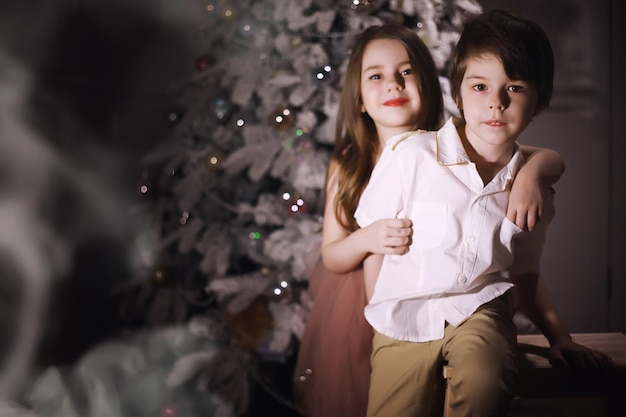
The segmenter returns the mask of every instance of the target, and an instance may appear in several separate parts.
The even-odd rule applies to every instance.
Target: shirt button
[[[475,239],[474,235],[470,235],[467,237],[467,241],[470,242],[474,242],[475,240]]]
[[[459,278],[459,283],[464,285],[465,284],[466,284],[468,280],[467,277],[464,276]]]

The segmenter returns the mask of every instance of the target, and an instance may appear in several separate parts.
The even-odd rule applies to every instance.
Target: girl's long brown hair
[[[418,85],[422,106],[415,129],[435,130],[441,125],[443,114],[443,100],[436,66],[428,49],[415,32],[404,26],[387,24],[368,28],[358,38],[349,59],[340,101],[335,138],[335,145],[328,177],[337,177],[338,190],[334,204],[336,217],[347,230],[352,231],[358,229],[354,214],[360,198],[373,170],[380,147],[374,123],[368,114],[361,112],[362,99],[360,91],[362,62],[364,51],[369,42],[378,39],[391,39],[400,41],[405,47]]]

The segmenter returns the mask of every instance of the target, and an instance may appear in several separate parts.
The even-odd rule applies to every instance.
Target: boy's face
[[[416,124],[421,107],[421,100],[414,70],[411,66],[407,52],[404,46],[400,41],[392,39],[377,39],[369,42],[364,51],[361,68],[361,96],[363,103],[361,111],[368,113],[374,122],[380,139],[384,141],[393,135],[416,129]]]
[[[468,141],[479,154],[497,152],[511,148],[517,138],[529,124],[535,112],[538,99],[536,89],[532,83],[509,79],[499,59],[494,54],[485,54],[468,59],[465,73],[460,88],[460,93],[463,113],[466,124],[465,131]]]

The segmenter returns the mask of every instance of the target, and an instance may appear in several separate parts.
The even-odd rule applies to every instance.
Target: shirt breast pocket
[[[412,247],[420,249],[424,249],[433,248],[441,245],[445,237],[448,218],[447,207],[446,203],[436,202],[415,202],[410,212],[410,218],[413,223],[413,238]]]
[[[510,251],[514,250],[513,249],[513,242],[515,238],[524,234],[525,234],[525,231],[519,227],[512,221],[505,217],[501,225],[500,234],[500,243]]]

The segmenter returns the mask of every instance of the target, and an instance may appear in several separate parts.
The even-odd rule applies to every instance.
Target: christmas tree
[[[270,378],[263,375],[262,363],[285,362],[296,353],[309,308],[306,265],[320,243],[325,175],[333,144],[338,102],[345,69],[353,41],[368,26],[394,21],[414,29],[428,46],[440,71],[445,93],[447,60],[467,16],[482,11],[476,0],[281,0],[277,1],[231,0],[196,0],[193,30],[200,46],[192,63],[195,73],[178,87],[178,97],[167,115],[173,133],[142,159],[143,174],[137,185],[140,201],[133,216],[150,225],[140,242],[143,255],[132,279],[115,289],[122,300],[121,312],[131,335],[150,333],[141,339],[133,338],[133,356],[125,349],[118,367],[133,370],[135,379],[125,395],[139,397],[156,378],[174,391],[191,386],[201,393],[202,413],[213,412],[217,416],[239,416],[249,412],[251,384],[258,383],[272,391]],[[162,415],[195,415],[194,396],[187,390],[184,398],[173,393],[151,402]],[[131,356],[158,363],[143,372]],[[289,392],[272,392],[276,399],[289,406]],[[448,95],[445,101],[447,111],[456,111]],[[54,372],[45,375],[50,380],[60,379]],[[108,404],[112,416],[119,409]],[[120,415],[145,415],[127,411]]]
[[[333,143],[338,100],[351,45],[364,27],[393,21],[414,28],[428,46],[441,72],[444,88],[447,59],[468,14],[480,12],[480,5],[470,0],[358,1],[333,2],[325,0],[258,2],[247,0],[199,1],[197,12],[201,17],[196,29],[202,46],[194,62],[196,74],[184,84],[168,117],[173,126],[173,135],[144,158],[145,174],[140,186],[154,223],[153,248],[157,248],[146,265],[144,281],[135,287],[134,312],[147,312],[145,318],[150,326],[186,322],[192,334],[210,343],[210,349],[193,350],[178,358],[168,378],[172,386],[194,379],[203,387],[221,395],[222,400],[236,414],[246,411],[250,368],[255,361],[282,360],[293,353],[307,317],[305,258],[319,245],[325,174]],[[455,106],[447,101],[449,111]]]

